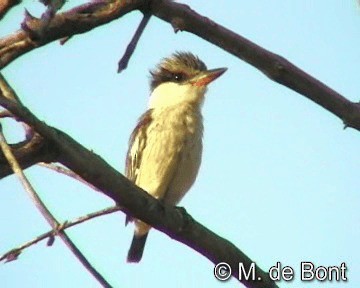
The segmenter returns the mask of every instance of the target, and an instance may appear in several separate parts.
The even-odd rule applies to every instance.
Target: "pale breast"
[[[178,166],[169,185],[164,197],[164,202],[165,202],[171,205],[176,205],[191,187],[195,181],[200,167],[202,155],[202,140],[203,130],[202,117],[200,111],[191,109],[185,106],[182,110],[178,111],[180,115],[177,119],[182,119],[181,123],[177,124],[182,127],[178,129],[183,131],[184,135],[182,135],[182,147],[180,152],[179,150],[179,157]]]
[[[195,181],[201,161],[202,147],[202,134],[203,130],[201,114],[199,109],[196,109],[191,105],[186,104],[175,108],[168,108],[156,111],[152,115],[153,119],[147,130],[147,142],[143,152],[142,160],[139,169],[136,184],[143,188],[156,198],[161,199],[165,202],[174,205],[179,202]]]

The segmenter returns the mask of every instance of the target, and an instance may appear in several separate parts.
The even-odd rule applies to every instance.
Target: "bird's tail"
[[[134,234],[130,248],[128,252],[127,261],[127,262],[132,263],[138,263],[141,259],[143,254],[144,248],[148,234],[147,232],[146,234],[139,236],[138,236]]]

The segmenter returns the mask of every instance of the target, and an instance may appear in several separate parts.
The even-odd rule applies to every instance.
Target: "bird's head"
[[[205,64],[196,56],[190,53],[184,52],[177,52],[171,56],[162,60],[151,73],[151,93],[149,105],[149,108],[158,108],[167,107],[184,103],[196,104],[201,105],[203,102],[205,93],[207,89],[207,85],[223,74],[228,69],[222,68],[208,70]]]

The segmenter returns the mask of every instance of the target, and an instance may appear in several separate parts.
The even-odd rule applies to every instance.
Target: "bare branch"
[[[116,72],[120,73],[127,68],[129,61],[131,57],[134,52],[138,42],[150,19],[152,15],[148,13],[144,13],[143,17],[131,41],[128,45],[125,52],[123,56],[120,60],[118,64],[118,71]]]
[[[56,151],[53,146],[50,150],[50,143],[44,140],[39,134],[35,133],[31,130],[31,134],[30,132],[28,124],[24,124],[26,133],[26,140],[20,143],[11,146],[12,152],[18,160],[18,163],[21,163],[21,168],[26,168],[40,161],[46,162],[50,162],[55,159],[56,155]],[[0,72],[0,95],[1,95],[10,101],[21,104],[20,100],[17,96],[15,92],[7,82]],[[0,178],[4,177],[11,174],[12,170],[7,160],[4,155],[0,154]],[[18,120],[11,112],[7,110],[2,110],[0,118],[11,117]]]
[[[112,287],[103,277],[91,264],[76,246],[64,231],[57,230],[60,224],[52,214],[47,208],[38,195],[25,175],[22,170],[19,164],[13,154],[10,147],[7,143],[3,134],[2,129],[1,122],[0,124],[0,144],[1,148],[11,167],[15,174],[17,175],[25,190],[28,194],[35,205],[53,229],[58,231],[57,235],[59,235],[66,245],[74,254],[83,265],[94,277],[103,287]],[[11,254],[18,256],[20,252]]]
[[[284,58],[269,51],[259,46],[254,43],[192,10],[189,6],[171,1],[163,0],[161,1],[152,1],[151,10],[152,14],[172,24],[175,30],[187,31],[194,34],[236,56],[257,68],[271,79],[303,95],[339,117],[348,126],[360,130],[360,105],[350,101],[318,80],[311,76],[294,65]]]
[[[58,10],[65,4],[65,0],[38,0],[42,3],[47,7],[46,11],[42,14],[41,18],[42,22],[41,28],[39,30],[37,36],[27,25],[27,20],[33,20],[34,18],[26,9],[26,15],[25,20],[21,25],[24,31],[26,31],[31,35],[40,38],[44,37],[43,36],[46,31],[49,24],[55,15]]]
[[[16,5],[20,4],[23,1],[19,0],[3,0],[1,1],[0,2],[0,21],[5,16],[7,12]]]
[[[1,98],[0,103],[23,121],[28,123],[58,150],[60,162],[88,181],[92,183],[115,201],[124,205],[129,213],[143,220],[172,237],[194,248],[215,263],[221,260],[235,265],[233,271],[237,270],[235,263],[251,261],[230,243],[211,232],[191,218],[186,212],[163,206],[150,198],[121,175],[109,166],[99,157],[84,148],[67,135],[60,131],[48,126],[40,121],[25,108],[15,104],[5,98]],[[256,67],[271,79],[300,93],[341,118],[349,126],[360,130],[360,104],[352,102],[295,66],[285,59],[258,46],[257,45],[191,10],[188,6],[165,0],[152,1],[151,10],[152,14],[172,24],[176,31],[184,30],[193,33],[214,44]],[[141,9],[142,1],[133,1],[129,4],[124,1],[116,1],[124,3],[122,7],[118,6],[118,10],[107,10],[111,4],[103,6],[100,10],[94,9],[96,16],[91,15],[88,27],[81,13],[76,12],[72,15],[68,12],[55,16],[44,38],[40,41],[34,42],[24,31],[19,31],[14,35],[0,40],[0,65],[4,66],[19,56],[37,47],[58,39],[87,31],[117,18],[134,9]],[[271,281],[265,284],[250,283],[248,287],[275,287]],[[36,24],[38,20],[30,20],[32,29],[36,30]],[[207,241],[198,240],[199,234],[204,239],[210,239],[211,247]],[[90,161],[99,165],[86,165]],[[149,207],[156,207],[151,212]],[[106,15],[105,10],[111,12]]]
[[[38,134],[35,134],[31,139],[15,144],[10,145],[11,149],[23,170],[39,162],[51,162],[56,161],[57,157],[57,153],[55,147]],[[4,177],[13,173],[10,166],[1,152],[0,154],[0,179]]]
[[[6,260],[6,263],[17,259],[19,255],[23,252],[23,250],[45,239],[50,238],[57,236],[60,231],[64,231],[66,229],[85,222],[90,220],[94,218],[110,214],[115,212],[120,211],[120,207],[116,206],[113,206],[108,208],[92,213],[80,217],[74,220],[70,221],[66,221],[60,225],[57,229],[54,229],[40,235],[32,240],[27,242],[22,245],[7,252],[0,256],[0,261]]]
[[[48,17],[52,18],[59,9],[64,5],[66,0],[38,0],[42,3],[46,6],[47,6],[47,10],[43,16],[44,17]]]
[[[130,1],[100,1],[88,3],[72,9],[66,12],[57,14],[52,18],[50,23],[46,23],[46,20],[28,17],[24,21],[22,26],[27,31],[20,30],[6,37],[0,39],[0,68],[2,68],[18,57],[29,51],[53,41],[65,38],[77,34],[83,33],[91,30],[94,28],[107,23],[124,15],[129,12],[140,8],[147,0],[134,0]],[[44,30],[44,25],[47,25],[45,31]]]
[[[360,130],[360,104],[349,101],[343,96],[300,69],[282,57],[267,50],[211,20],[191,10],[189,6],[168,0],[134,0],[132,1],[115,1],[89,8],[84,5],[66,12],[55,15],[49,25],[43,38],[35,41],[25,32],[21,30],[7,37],[0,39],[0,68],[5,66],[24,53],[55,40],[65,38],[76,34],[83,33],[118,18],[136,9],[150,13],[171,24],[176,31],[186,31],[194,34],[223,49],[257,68],[271,79],[303,95],[329,111],[338,117],[349,127]],[[42,21],[37,19],[26,20],[26,25],[37,35],[41,29]]]
[[[142,220],[172,238],[192,248],[216,264],[222,262],[228,263],[232,269],[232,275],[247,287],[252,288],[271,288],[278,287],[275,282],[271,280],[266,272],[255,266],[257,277],[261,277],[262,281],[255,281],[245,279],[239,280],[238,265],[242,263],[247,272],[254,262],[230,242],[211,231],[192,218],[184,209],[170,206],[165,206],[126,178],[107,163],[99,156],[86,149],[68,135],[61,131],[51,127],[38,119],[25,107],[6,98],[0,92],[0,105],[7,109],[22,121],[32,126],[35,131],[52,144],[58,153],[58,161],[73,171],[85,180],[92,184],[122,207],[123,212]]]
[[[52,228],[57,230],[60,225],[56,218],[55,218],[42,201],[33,187],[25,175],[22,169],[7,143],[2,130],[2,126],[0,122],[0,146],[3,153],[11,168],[16,175],[33,202],[37,208]],[[82,264],[94,277],[103,287],[112,287],[95,268],[91,264],[76,246],[64,231],[59,231],[58,234],[63,241],[70,250]],[[4,99],[15,105],[22,107],[22,103],[16,100],[19,99],[13,90],[2,76],[0,78],[0,98]],[[14,252],[13,256],[16,258],[18,254]],[[23,120],[23,122],[30,126],[31,125]]]
[[[50,149],[48,144],[39,134],[35,133],[30,126],[25,123],[22,123],[24,127],[26,135],[26,140],[20,143],[14,145],[10,145],[12,150],[15,157],[21,165],[20,166],[24,169],[40,161],[48,162],[52,161],[55,157],[56,153],[54,149]],[[20,100],[13,89],[12,89],[0,72],[0,92],[3,96],[11,101],[16,102],[21,104]],[[5,165],[8,163],[7,159],[0,154],[0,178],[1,178],[12,173],[11,165]],[[7,110],[0,111],[0,118],[13,118],[16,120],[18,120],[11,112]]]

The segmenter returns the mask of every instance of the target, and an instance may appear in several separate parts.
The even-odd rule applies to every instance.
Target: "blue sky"
[[[228,71],[210,86],[203,112],[205,121],[204,150],[202,166],[196,183],[181,203],[194,218],[241,249],[263,269],[267,270],[278,261],[295,269],[295,281],[278,283],[280,287],[358,287],[360,280],[360,225],[359,131],[344,129],[342,122],[327,111],[289,89],[273,82],[256,69],[202,39],[185,32],[174,34],[170,25],[155,18],[151,19],[127,70],[120,74],[116,74],[117,64],[141,18],[141,13],[135,12],[121,19],[82,35],[75,36],[63,46],[53,43],[22,56],[4,69],[3,73],[26,105],[42,120],[65,131],[86,147],[94,151],[123,173],[128,138],[140,114],[145,110],[149,93],[148,72],[160,59],[179,49],[196,53],[210,68],[229,67]],[[195,10],[267,49],[282,56],[353,101],[359,101],[360,33],[360,9],[355,0],[281,1],[277,0],[243,1],[193,1],[185,1]],[[101,273],[116,287],[168,287],[239,287],[238,281],[219,282],[213,278],[213,264],[192,250],[157,231],[151,231],[142,262],[138,265],[128,265],[125,261],[132,234],[132,227],[124,227],[124,214],[116,213],[67,230],[74,240]],[[18,260],[0,267],[1,287],[71,287],[98,287],[97,283],[58,239],[50,249],[43,242],[25,251]],[[46,204],[61,222],[112,205],[112,201],[77,182],[40,167],[33,167],[25,172]],[[0,241],[0,254],[50,229],[13,176],[0,180],[0,226],[2,230]],[[300,282],[300,261],[312,261],[317,265],[332,266],[346,262],[348,282]],[[35,1],[23,1],[28,2],[15,8],[0,24],[0,37],[4,36],[19,28],[25,6],[36,16],[41,15],[43,7]],[[3,123],[7,138],[14,143],[23,137],[17,125],[8,120]],[[70,0],[64,10],[81,2]]]

